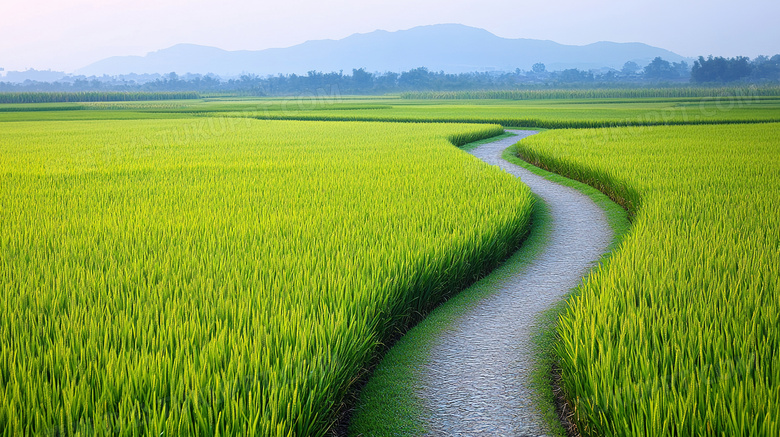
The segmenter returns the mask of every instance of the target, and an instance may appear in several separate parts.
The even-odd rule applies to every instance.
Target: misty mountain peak
[[[212,73],[224,76],[233,76],[245,73],[260,75],[289,74],[303,74],[313,70],[327,72],[364,68],[371,72],[404,71],[424,66],[431,70],[455,73],[478,71],[513,71],[517,68],[528,70],[537,62],[544,63],[549,70],[572,68],[587,69],[610,68],[620,69],[628,60],[644,66],[657,56],[674,63],[686,59],[669,51],[639,43],[599,42],[583,46],[564,45],[549,41],[529,39],[511,39],[499,37],[483,29],[452,23],[421,26],[399,31],[379,30],[361,34],[355,34],[339,40],[315,40],[289,47],[253,51],[249,50],[229,51],[213,47],[182,43],[141,56],[116,56],[102,60],[78,70],[78,74],[90,75],[142,73]]]

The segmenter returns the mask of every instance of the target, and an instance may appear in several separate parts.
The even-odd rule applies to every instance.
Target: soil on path
[[[530,131],[508,131],[519,135],[479,146],[469,153],[518,177],[548,205],[552,221],[550,240],[533,261],[519,272],[503,279],[497,292],[480,302],[438,340],[432,351],[429,364],[424,370],[422,395],[432,414],[428,427],[435,436],[537,436],[546,434],[540,413],[535,407],[529,381],[534,356],[531,337],[533,333],[536,316],[560,301],[572,288],[576,287],[607,249],[612,236],[605,214],[590,198],[576,190],[556,184],[502,159],[502,152],[517,141],[536,132]]]

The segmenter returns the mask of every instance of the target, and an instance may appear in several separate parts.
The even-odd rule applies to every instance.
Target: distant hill
[[[485,30],[457,24],[439,24],[392,32],[379,30],[365,34],[355,34],[340,40],[324,40],[310,41],[287,48],[277,48],[255,51],[228,51],[217,48],[188,44],[180,44],[142,56],[120,56],[104,59],[78,70],[75,74],[92,75],[115,75],[133,73],[213,73],[223,76],[233,76],[246,73],[260,75],[297,73],[304,74],[313,70],[327,72],[343,70],[347,74],[354,68],[364,68],[370,72],[404,71],[423,66],[431,70],[452,73],[479,71],[513,71],[517,68],[528,70],[537,62],[545,63],[548,71],[575,68],[586,70],[605,68],[620,69],[627,60],[645,66],[657,55],[670,62],[678,62],[686,59],[670,51],[639,43],[599,42],[582,46],[566,45],[544,40],[501,38]]]
[[[66,73],[57,71],[29,69],[25,71],[9,71],[4,74],[6,75],[0,75],[0,81],[11,83],[22,83],[28,80],[42,82],[54,82],[60,80],[66,76]]]

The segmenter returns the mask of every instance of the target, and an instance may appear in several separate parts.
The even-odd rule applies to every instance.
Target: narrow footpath
[[[548,205],[552,221],[550,241],[533,261],[519,272],[503,279],[497,292],[480,302],[438,340],[432,351],[429,364],[424,370],[422,395],[432,413],[429,428],[435,436],[539,436],[545,434],[541,416],[534,406],[529,381],[533,360],[532,335],[536,316],[560,301],[572,288],[576,287],[607,249],[612,236],[605,214],[589,197],[571,188],[556,184],[502,159],[502,152],[517,141],[536,132],[530,131],[508,131],[519,135],[479,146],[471,151],[473,155],[518,177]]]

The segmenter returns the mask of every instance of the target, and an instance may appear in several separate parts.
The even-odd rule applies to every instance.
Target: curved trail
[[[552,222],[549,242],[534,259],[520,271],[503,279],[496,292],[477,304],[437,341],[431,352],[430,360],[423,372],[422,396],[432,413],[428,426],[434,436],[531,436],[544,435],[544,425],[531,397],[529,377],[533,362],[531,337],[536,316],[561,300],[564,295],[577,285],[607,249],[612,233],[604,213],[589,197],[573,189],[556,184],[502,159],[503,150],[535,131],[508,131],[520,135],[480,146],[471,151],[473,155],[522,179],[549,207]]]

